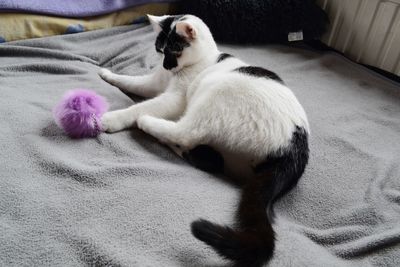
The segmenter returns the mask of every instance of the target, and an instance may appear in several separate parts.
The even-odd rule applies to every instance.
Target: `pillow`
[[[221,42],[236,43],[255,43],[284,42],[302,40],[310,40],[319,39],[326,29],[328,22],[327,16],[323,10],[315,4],[315,0],[187,0],[178,2],[178,9],[181,14],[192,14],[198,16],[208,25],[216,40]]]

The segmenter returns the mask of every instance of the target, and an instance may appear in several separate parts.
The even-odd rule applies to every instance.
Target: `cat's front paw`
[[[112,83],[114,82],[113,76],[114,74],[109,70],[105,68],[101,68],[98,73],[101,78],[107,82]]]
[[[120,111],[111,111],[113,112],[108,112],[103,115],[101,119],[101,127],[103,131],[110,133],[112,133],[123,130],[124,129],[128,127],[124,121],[124,119],[120,113]]]

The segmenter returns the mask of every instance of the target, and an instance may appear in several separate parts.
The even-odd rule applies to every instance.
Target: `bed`
[[[91,88],[108,99],[111,110],[128,107],[141,99],[127,95],[98,77],[97,72],[102,66],[118,73],[131,75],[149,73],[158,60],[153,44],[155,36],[150,26],[139,24],[74,34],[10,42],[0,44],[0,266],[231,266],[190,234],[190,222],[200,217],[221,223],[232,223],[240,190],[225,179],[195,169],[155,140],[137,129],[111,134],[102,134],[97,138],[76,140],[68,138],[54,123],[51,110],[66,90],[77,88]],[[400,266],[400,85],[332,52],[322,52],[305,48],[274,45],[252,46],[219,45],[221,50],[241,58],[252,64],[272,69],[292,88],[307,112],[311,126],[310,148],[311,154],[310,162],[298,186],[275,205],[276,217],[274,228],[277,233],[277,248],[270,266]]]

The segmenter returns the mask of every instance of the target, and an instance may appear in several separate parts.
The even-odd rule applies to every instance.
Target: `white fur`
[[[296,125],[302,127],[308,132],[309,126],[305,112],[290,89],[274,80],[246,75],[232,70],[248,65],[236,58],[228,58],[216,65],[216,61],[220,53],[207,26],[195,16],[186,16],[185,22],[190,24],[196,31],[196,39],[191,42],[191,47],[185,48],[177,67],[170,73],[159,67],[152,75],[133,77],[114,74],[107,70],[100,70],[100,77],[125,91],[147,97],[156,97],[123,110],[108,112],[102,117],[102,125],[107,132],[119,131],[135,125],[144,131],[166,144],[179,154],[200,144],[209,144],[224,155],[226,171],[237,176],[250,175],[252,167],[264,159],[268,154],[288,145]]]

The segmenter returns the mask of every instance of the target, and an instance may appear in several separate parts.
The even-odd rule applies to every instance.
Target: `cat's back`
[[[244,62],[228,54],[222,53],[217,59],[213,59],[214,63],[199,73],[194,80],[190,85],[187,92],[188,99],[195,97],[195,95],[204,93],[204,90],[198,90],[204,87],[211,83],[215,85],[218,82],[222,82],[227,79],[226,74],[230,74],[234,69],[245,65]],[[225,55],[222,61],[220,58],[221,55]],[[215,88],[215,86],[212,87]]]
[[[283,116],[308,130],[308,124],[305,112],[293,92],[288,88],[277,74],[267,69],[261,67],[248,65],[243,61],[228,54],[223,53],[216,59],[216,63],[205,70],[197,76],[190,89],[194,100],[201,98],[220,99],[224,102],[218,103],[221,105],[233,105],[235,110],[239,111],[248,111],[252,113],[259,111],[264,111],[270,114],[279,114]]]
[[[203,94],[209,91],[227,91],[227,93],[240,93],[244,96],[249,95],[261,94],[259,97],[267,97],[267,95],[273,96],[273,94],[280,93],[294,96],[290,89],[285,86],[281,78],[275,73],[262,67],[252,66],[235,57],[228,54],[222,53],[215,61],[215,63],[204,70],[198,75],[191,85],[191,96],[198,92],[198,93]]]

